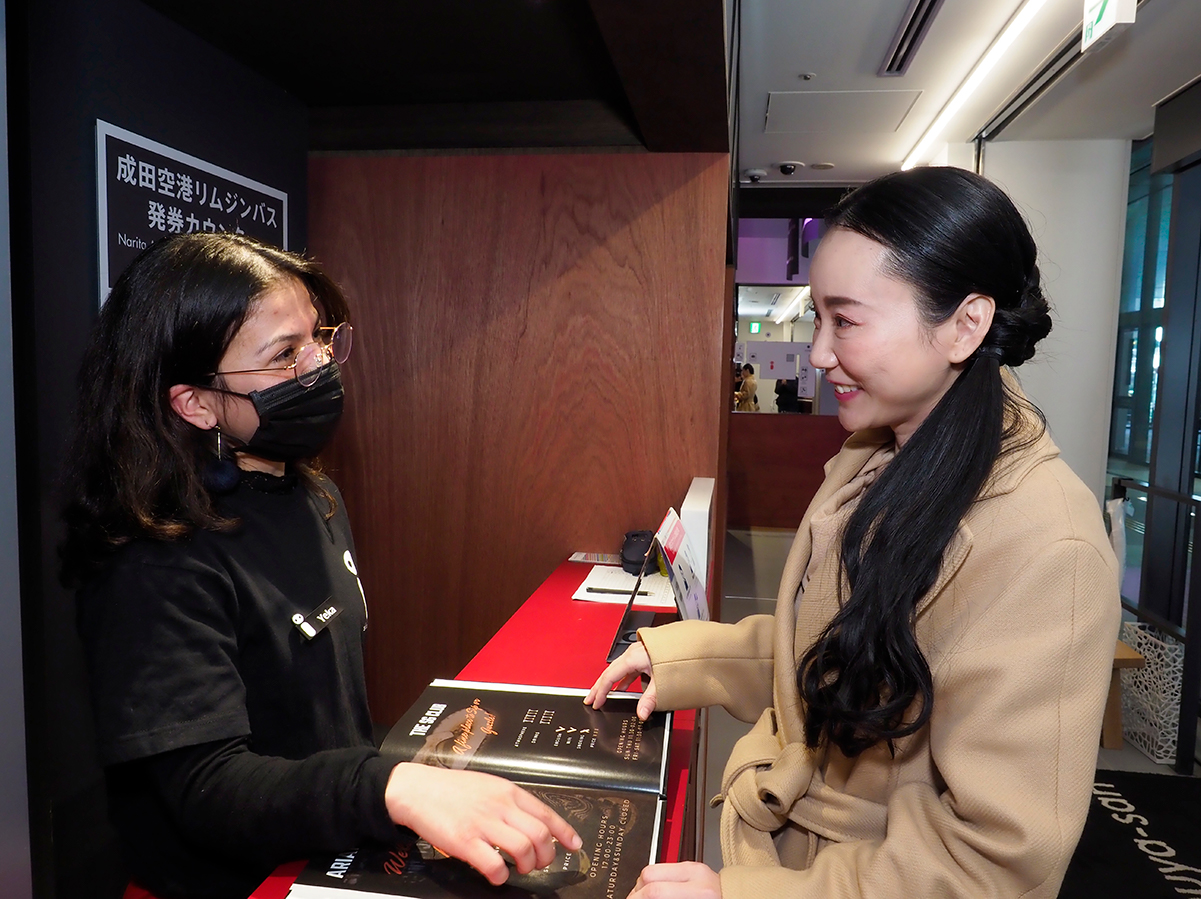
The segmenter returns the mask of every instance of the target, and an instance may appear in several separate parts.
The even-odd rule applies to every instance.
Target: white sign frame
[[[1081,54],[1094,47],[1102,46],[1135,21],[1138,0],[1084,0],[1081,39]]]
[[[97,209],[99,260],[99,301],[103,304],[111,287],[109,265],[107,171],[107,137],[111,136],[123,141],[276,199],[281,202],[281,218],[282,248],[288,250],[288,194],[280,190],[105,121],[96,119]]]

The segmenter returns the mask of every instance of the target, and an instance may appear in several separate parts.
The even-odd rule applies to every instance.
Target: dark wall
[[[1155,109],[1152,169],[1153,173],[1174,172],[1190,167],[1201,159],[1201,83],[1197,83]]]
[[[306,111],[298,101],[136,0],[10,0],[8,6],[9,80],[12,186],[13,277],[22,607],[35,895],[43,898],[111,895],[117,873],[104,819],[101,775],[93,759],[92,730],[71,597],[56,581],[56,547],[61,535],[56,484],[72,419],[75,371],[97,309],[95,120],[99,118],[289,193],[290,247],[304,247],[306,231]]]

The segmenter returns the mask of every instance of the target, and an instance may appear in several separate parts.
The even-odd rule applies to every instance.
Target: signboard
[[[752,341],[735,345],[735,363],[746,362],[761,366],[758,375],[761,379],[790,379],[798,377],[798,366],[803,370],[808,368],[808,361],[812,343],[778,341]]]
[[[1084,0],[1081,53],[1094,46],[1102,46],[1135,21],[1137,0]]]
[[[798,354],[800,362],[798,376],[798,397],[812,399],[814,395],[816,379],[814,370],[809,360],[812,347],[812,343],[801,343],[795,345],[801,348]]]
[[[759,374],[759,378],[768,380],[790,379],[795,377],[797,366],[795,352],[791,343],[777,342],[762,342],[759,353],[761,368]]]
[[[100,302],[104,302],[115,279],[141,251],[154,242],[170,235],[200,231],[243,233],[287,249],[287,194],[261,183],[103,121],[96,120]]]
[[[697,573],[698,569],[696,558],[681,521],[674,509],[670,508],[655,534],[655,541],[661,550],[667,564],[666,574],[671,585],[681,619],[686,620],[709,620],[709,610],[704,582]]]

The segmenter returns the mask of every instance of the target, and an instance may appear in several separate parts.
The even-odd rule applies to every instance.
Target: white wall
[[[1005,189],[1026,216],[1039,249],[1039,263],[1045,291],[1053,307],[1053,330],[1032,360],[1016,370],[1028,395],[1043,411],[1064,459],[1100,499],[1104,492],[1116,341],[1118,306],[1130,161],[1130,142],[1125,140],[998,142],[985,146],[983,174]]]

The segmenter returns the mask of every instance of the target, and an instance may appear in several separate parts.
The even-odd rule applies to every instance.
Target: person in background
[[[777,380],[775,385],[776,407],[778,413],[796,413],[800,411],[798,391],[798,378]]]
[[[167,239],[143,251],[118,280],[103,307],[79,375],[79,413],[66,481],[68,534],[62,550],[64,581],[78,589],[78,621],[87,659],[101,762],[105,767],[109,807],[134,882],[125,895],[185,899],[244,899],[282,861],[395,839],[399,824],[482,871],[496,885],[507,879],[506,854],[522,874],[551,863],[556,840],[577,849],[580,838],[560,817],[526,791],[491,775],[388,762],[374,748],[362,665],[367,606],[342,497],[314,461],[338,424],[344,399],[340,368],[350,355],[351,329],[343,293],[315,263],[240,235],[196,233]]]
[[[1052,326],[1029,230],[1009,198],[988,180],[960,169],[929,167],[885,176],[847,195],[833,211],[810,269],[816,328],[811,360],[835,387],[841,425],[852,432],[802,519],[782,578],[775,616],[753,616],[735,624],[690,621],[639,630],[640,640],[601,674],[585,701],[599,708],[610,688],[638,674],[648,678],[638,711],[719,705],[754,726],[730,755],[721,786],[723,866],[719,874],[700,863],[648,866],[632,894],[637,899],[799,897],[882,899],[950,897],[1055,897],[1086,819],[1120,614],[1116,564],[1094,495],[1062,461],[1038,410],[1024,397],[1010,369],[1029,360]]]
[[[759,411],[759,407],[756,394],[757,388],[757,383],[752,365],[748,363],[743,365],[741,370],[742,374],[741,382],[735,394],[736,405],[734,411],[750,412]]]

